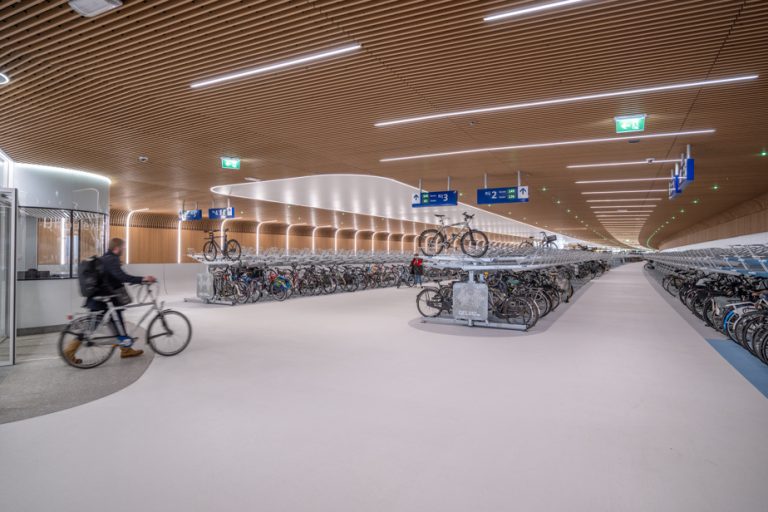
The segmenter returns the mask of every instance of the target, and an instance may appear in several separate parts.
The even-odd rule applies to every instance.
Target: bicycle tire
[[[470,229],[463,234],[460,240],[460,246],[463,253],[471,257],[479,258],[485,255],[489,247],[489,241],[487,235],[483,232],[478,230]]]
[[[417,308],[420,314],[424,317],[437,317],[443,312],[444,308],[443,299],[438,289],[432,287],[428,287],[419,292],[416,298]]]
[[[207,241],[203,247],[203,255],[205,260],[210,261],[215,261],[218,251],[214,242],[212,241]]]
[[[191,324],[186,316],[178,311],[167,309],[157,314],[152,320],[148,326],[147,331],[147,344],[151,347],[154,352],[164,356],[171,356],[176,355],[186,349],[191,340],[192,334],[192,328]],[[168,330],[168,320],[171,318],[178,318],[188,329],[186,336],[181,336],[184,338],[179,347],[173,350],[167,350],[158,346],[158,340],[162,334],[153,334],[156,326],[162,326],[162,328]],[[165,335],[170,334],[166,330]]]
[[[103,364],[110,359],[116,348],[114,344],[97,344],[84,340],[84,334],[81,329],[76,328],[78,324],[87,320],[81,318],[70,322],[62,331],[59,338],[58,349],[60,357],[69,365],[79,369],[89,369],[94,368]],[[75,359],[71,359],[65,355],[65,349],[71,342],[80,341],[80,344],[74,353]],[[90,353],[95,353],[97,349],[100,355],[96,357],[89,363],[83,358],[85,354],[78,353],[83,346],[85,343],[85,350],[92,349]],[[93,347],[99,347],[94,350]]]
[[[428,229],[421,232],[418,241],[418,246],[421,252],[426,256],[435,256],[441,253],[445,247],[445,237],[441,232],[436,229]]]
[[[240,245],[237,240],[232,239],[227,241],[224,251],[226,258],[232,261],[236,261],[240,259],[242,250]]]

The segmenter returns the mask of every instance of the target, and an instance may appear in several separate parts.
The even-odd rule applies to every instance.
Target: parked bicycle
[[[675,268],[663,262],[653,262],[652,266],[646,263],[646,270],[660,273],[662,287],[673,296],[677,297],[693,314],[707,325],[734,341],[768,365],[768,279],[757,277],[684,268]]]
[[[203,247],[203,256],[208,261],[215,261],[220,252],[225,259],[232,260],[239,260],[241,256],[241,247],[238,241],[234,239],[228,239],[227,234],[230,229],[223,229],[222,240],[221,246],[216,235],[216,231],[209,231],[209,236]]]
[[[427,256],[435,256],[451,246],[458,240],[462,252],[468,256],[478,258],[484,256],[489,246],[489,239],[484,232],[471,228],[470,223],[474,216],[463,212],[464,221],[452,224],[446,224],[444,214],[435,214],[439,221],[440,227],[436,229],[426,229],[419,236],[419,247],[422,253]],[[448,234],[448,228],[458,228],[458,230]]]
[[[531,248],[535,247],[556,249],[557,247],[556,241],[558,236],[554,235],[547,235],[546,232],[540,232],[543,238],[537,240],[532,236],[520,243],[518,247],[523,248],[529,247]]]
[[[146,331],[146,343],[158,354],[168,356],[179,354],[189,345],[192,335],[192,326],[184,314],[164,307],[164,302],[159,302],[154,288],[149,284],[143,284],[139,290],[136,304],[118,307],[113,303],[117,295],[98,296],[93,298],[107,304],[107,311],[89,312],[72,319],[60,334],[58,347],[61,357],[72,366],[83,369],[95,368],[109,360],[118,345],[119,339],[110,329],[109,324],[117,320],[117,311],[133,308],[144,307],[149,308],[128,335],[134,338],[144,321],[150,318]],[[64,352],[66,348],[79,341],[78,348],[68,357]]]

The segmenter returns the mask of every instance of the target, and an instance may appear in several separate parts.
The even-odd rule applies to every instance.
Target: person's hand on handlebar
[[[149,275],[143,277],[142,280],[143,283],[148,284],[156,283],[157,281],[157,279],[153,276]]]

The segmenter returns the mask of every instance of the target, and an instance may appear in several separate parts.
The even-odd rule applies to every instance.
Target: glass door
[[[15,336],[16,332],[15,323],[15,255],[16,239],[15,235],[16,223],[16,189],[0,189],[0,366],[13,364],[15,357]]]

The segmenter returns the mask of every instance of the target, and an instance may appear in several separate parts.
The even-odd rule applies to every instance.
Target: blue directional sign
[[[507,187],[493,188],[477,189],[477,204],[489,204],[510,203],[529,202],[529,191],[528,186],[521,186],[517,187]]]
[[[193,221],[202,220],[203,216],[203,213],[201,209],[194,210],[181,210],[179,213],[179,220],[184,221]]]
[[[682,168],[676,168],[670,180],[669,187],[669,199],[673,199],[682,193],[684,189],[688,187],[694,180],[695,175],[694,170],[694,158],[685,158],[682,162]]]
[[[212,208],[208,210],[208,218],[212,220],[226,219],[235,217],[235,211],[234,207],[229,207],[227,208]]]
[[[455,206],[458,204],[458,192],[455,190],[451,190],[447,191],[427,192],[426,191],[416,192],[412,195],[412,207],[416,208],[421,207]]]

